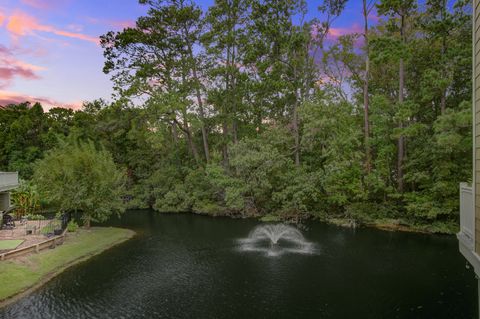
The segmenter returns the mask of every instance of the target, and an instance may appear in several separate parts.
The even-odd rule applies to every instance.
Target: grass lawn
[[[18,246],[24,241],[22,240],[0,240],[0,250],[9,250],[14,249]]]
[[[4,300],[28,289],[37,286],[51,278],[69,266],[79,261],[99,253],[118,243],[125,241],[133,236],[134,232],[130,230],[117,228],[106,228],[94,227],[89,230],[80,229],[75,234],[68,234],[64,244],[54,249],[47,249],[37,254],[33,254],[15,259],[0,262],[0,301]]]

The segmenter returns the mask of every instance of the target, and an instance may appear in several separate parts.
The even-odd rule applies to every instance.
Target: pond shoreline
[[[224,318],[236,319],[249,318],[315,318],[326,314],[333,318],[435,318],[448,319],[456,317],[473,318],[476,311],[476,283],[473,271],[465,268],[465,262],[458,252],[458,241],[452,236],[430,235],[401,232],[389,232],[367,227],[348,229],[318,221],[306,221],[288,235],[300,244],[290,242],[281,236],[273,248],[268,236],[283,233],[284,228],[275,229],[275,223],[264,224],[253,218],[237,219],[222,217],[213,218],[190,213],[161,214],[152,210],[131,210],[118,217],[111,218],[105,225],[136,230],[137,235],[129,241],[68,269],[38,290],[0,310],[0,318],[70,318],[117,317]],[[261,229],[273,230],[263,238]]]
[[[69,234],[64,244],[54,249],[9,260],[0,262],[0,281],[6,285],[4,277],[15,277],[15,273],[17,269],[26,265],[35,268],[32,264],[38,261],[42,262],[46,259],[54,257],[60,260],[57,265],[50,268],[47,267],[46,272],[41,274],[38,278],[29,278],[24,286],[12,288],[9,292],[5,293],[0,287],[0,308],[7,306],[32,293],[57,276],[69,268],[85,261],[101,253],[130,239],[136,234],[133,230],[120,228],[107,227],[93,227],[88,230],[82,229],[77,233]],[[88,247],[76,256],[73,254],[62,256],[68,249],[74,248],[79,251],[86,243]],[[88,237],[94,237],[91,235],[103,235],[104,233],[110,236],[106,241],[93,241]]]
[[[326,224],[327,223],[347,228],[360,228],[364,227],[377,229],[385,231],[394,232],[401,232],[414,233],[425,234],[448,235],[455,235],[459,230],[454,230],[440,231],[437,229],[429,229],[430,225],[423,225],[419,226],[403,223],[399,220],[395,219],[387,220],[382,220],[366,223],[362,223],[356,224],[351,220],[347,218],[333,218],[325,220]]]
[[[458,225],[443,223],[444,227],[438,227],[438,225],[431,225],[427,224],[419,225],[415,225],[405,222],[400,219],[381,219],[370,222],[359,222],[352,219],[343,217],[317,218],[309,216],[310,217],[298,220],[303,221],[311,220],[309,221],[321,222],[345,228],[372,228],[392,232],[403,232],[425,234],[450,235],[455,235],[458,231]],[[164,212],[153,210],[157,213],[162,214],[190,214],[216,218],[221,217],[235,219],[254,219],[263,222],[283,222],[295,224],[298,222],[283,219],[277,215],[251,216],[244,216],[240,214],[235,214],[221,213],[215,214],[191,211],[179,212]],[[136,209],[132,208],[131,210],[144,210],[142,209]]]

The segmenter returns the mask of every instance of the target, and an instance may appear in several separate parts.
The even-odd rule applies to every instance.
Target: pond
[[[0,310],[0,318],[238,318],[476,318],[476,281],[472,270],[466,268],[465,261],[458,251],[456,237],[390,232],[364,228],[354,230],[313,222],[307,223],[299,232],[288,228],[254,230],[259,221],[209,217],[186,214],[159,214],[152,211],[129,211],[119,220],[112,220],[109,224],[134,229],[138,234],[135,238],[85,262],[72,267],[30,295]],[[276,244],[269,242],[268,235],[280,234]]]

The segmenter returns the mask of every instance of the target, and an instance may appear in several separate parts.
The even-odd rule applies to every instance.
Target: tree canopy
[[[0,164],[2,169],[19,170],[24,178],[31,179],[35,161],[40,159],[35,176],[39,189],[50,183],[57,185],[64,168],[76,172],[89,169],[94,171],[81,186],[84,194],[95,197],[88,185],[101,177],[113,186],[121,180],[111,161],[126,172],[125,193],[129,207],[151,207],[160,211],[190,211],[202,213],[250,216],[276,215],[285,218],[309,217],[322,218],[346,217],[366,222],[381,219],[393,219],[405,223],[427,225],[439,230],[453,229],[458,221],[458,183],[471,180],[471,3],[458,0],[451,7],[444,1],[427,1],[420,5],[415,1],[364,1],[363,12],[365,27],[361,32],[332,37],[331,27],[345,7],[346,1],[322,1],[317,11],[309,11],[304,0],[250,1],[217,0],[205,11],[191,0],[141,1],[149,10],[133,26],[118,32],[111,31],[100,37],[105,59],[104,72],[110,76],[116,93],[112,103],[99,100],[86,103],[82,110],[74,111],[56,108],[44,113],[40,105],[11,105],[0,109]],[[64,209],[95,209],[97,199],[80,203],[68,184],[66,188],[43,190]],[[71,135],[87,144],[65,148],[61,143]],[[369,23],[374,8],[381,15],[377,23]],[[57,163],[53,177],[48,177],[49,161]],[[116,189],[106,197],[112,201],[120,196]],[[58,197],[69,190],[68,203]],[[93,158],[103,164],[94,167]],[[91,168],[83,160],[92,160]]]
[[[86,227],[90,226],[90,221],[106,221],[111,214],[123,212],[124,208],[122,197],[124,193],[124,175],[122,171],[118,170],[110,154],[104,150],[97,150],[92,142],[88,143],[83,142],[79,143],[72,142],[68,144],[63,144],[46,153],[44,158],[36,162],[33,178],[34,183],[38,186],[39,193],[43,200],[60,211],[75,211],[80,210]]]

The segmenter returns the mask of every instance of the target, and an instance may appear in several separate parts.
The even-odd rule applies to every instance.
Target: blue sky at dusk
[[[133,25],[135,20],[146,12],[146,7],[139,4],[137,0],[1,0],[0,5],[0,105],[28,101],[32,102],[39,101],[47,109],[53,106],[79,108],[82,102],[99,98],[111,99],[112,87],[109,77],[102,72],[103,60],[102,50],[98,43],[98,37],[111,30],[120,30],[125,27]],[[349,1],[345,11],[334,23],[331,33],[331,38],[344,34],[359,31],[362,24],[361,9],[361,0]],[[309,1],[309,17],[319,14],[317,8],[321,1]],[[206,10],[213,2],[209,0],[196,1]]]

